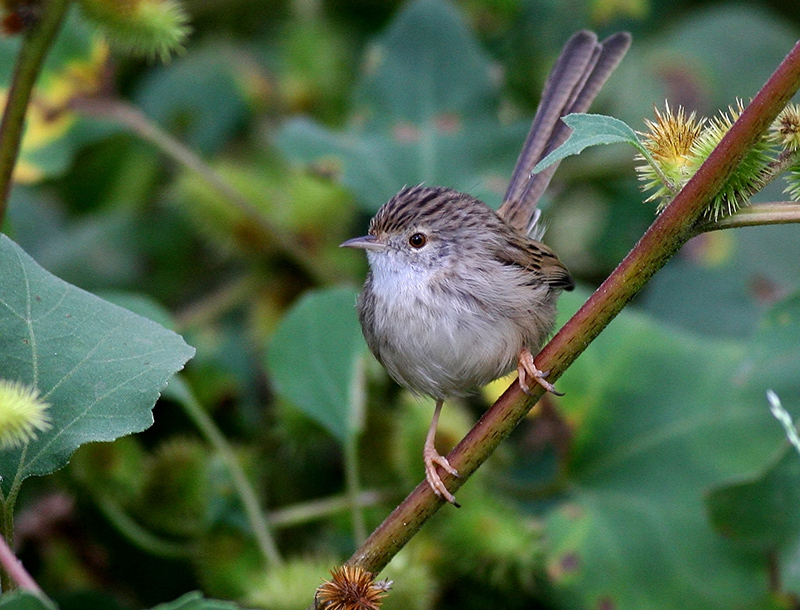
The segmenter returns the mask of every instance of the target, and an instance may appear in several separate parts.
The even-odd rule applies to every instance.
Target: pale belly
[[[436,296],[436,307],[430,307],[431,298],[419,298],[420,291],[409,291],[402,295],[395,293],[389,299],[377,294],[377,309],[371,325],[364,325],[365,336],[373,352],[397,382],[414,391],[440,398],[465,395],[514,369],[522,346],[523,334],[512,320],[496,315],[489,315],[473,301],[464,298]]]

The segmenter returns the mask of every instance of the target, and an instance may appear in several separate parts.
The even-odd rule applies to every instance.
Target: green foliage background
[[[145,608],[305,607],[322,581],[423,477],[421,449],[433,405],[398,390],[366,351],[352,305],[366,262],[337,244],[364,231],[370,215],[401,186],[422,182],[459,188],[498,205],[532,117],[543,79],[564,41],[578,28],[633,32],[634,46],[593,107],[641,130],[654,105],[683,105],[706,116],[756,92],[800,35],[800,4],[776,2],[726,3],[597,0],[329,1],[186,0],[194,30],[186,51],[163,66],[109,54],[76,10],[72,12],[46,66],[37,96],[60,109],[56,120],[31,122],[4,232],[0,293],[18,296],[13,270],[43,278],[45,306],[81,312],[100,334],[58,358],[45,382],[83,400],[97,393],[96,379],[133,370],[105,371],[120,343],[148,345],[137,357],[152,365],[154,352],[170,352],[136,398],[115,394],[75,419],[76,432],[44,469],[27,468],[19,452],[0,454],[4,491],[14,475],[57,474],[26,480],[17,506],[17,549],[27,568],[60,608]],[[800,228],[790,225],[708,233],[691,241],[558,383],[565,396],[533,415],[459,493],[462,509],[444,508],[385,571],[395,584],[385,608],[709,609],[797,608],[800,600],[799,456],[789,449],[764,395],[771,387],[796,418],[800,411]],[[583,286],[559,303],[563,323],[632,246],[654,217],[639,191],[630,148],[609,145],[564,161],[545,204],[547,239]],[[98,110],[97,98],[74,107],[64,102],[87,94],[126,102],[200,156],[192,168]],[[65,333],[11,314],[0,318],[0,377],[32,374],[15,332]],[[446,404],[438,438],[440,449],[457,442],[506,381],[470,400]],[[280,558],[267,551],[239,490],[232,460],[254,487]],[[116,306],[120,305],[179,332],[197,354],[156,405],[150,429],[109,443],[94,443],[147,428],[158,390],[192,353],[179,337]],[[7,83],[18,40],[0,39],[0,78]],[[50,607],[27,594],[0,597],[3,608]],[[119,336],[100,333],[105,314],[121,323]],[[89,353],[99,356],[76,375],[64,372]],[[227,437],[229,454],[215,445],[209,426]],[[778,185],[758,195],[763,200],[783,199]],[[112,430],[120,413],[135,420]],[[27,457],[51,441],[45,434]]]

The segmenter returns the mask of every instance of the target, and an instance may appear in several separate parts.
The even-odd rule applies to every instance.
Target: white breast
[[[431,284],[443,280],[436,272],[395,264],[394,256],[370,256],[372,288],[376,301],[376,311],[373,328],[365,331],[374,333],[381,339],[370,343],[378,346],[376,354],[395,380],[414,391],[440,398],[464,395],[513,369],[522,344],[520,329],[509,317],[490,315],[473,299],[447,292],[432,290]]]

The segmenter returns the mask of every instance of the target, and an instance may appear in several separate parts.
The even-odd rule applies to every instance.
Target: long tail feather
[[[567,114],[586,111],[599,92],[601,88],[627,51],[631,41],[630,34],[623,32],[615,34],[599,43],[594,33],[585,30],[578,32],[567,42],[549,75],[530,131],[519,157],[499,213],[513,226],[526,233],[533,233],[538,217],[537,204],[557,168],[558,163],[535,175],[531,175],[531,171],[538,162],[567,139],[570,130],[560,119]]]

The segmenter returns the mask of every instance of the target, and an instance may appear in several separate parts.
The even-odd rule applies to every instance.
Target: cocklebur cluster
[[[667,103],[663,112],[655,109],[655,121],[646,120],[647,131],[639,132],[643,145],[651,155],[651,160],[646,160],[641,155],[636,158],[645,162],[636,168],[644,190],[654,191],[647,201],[659,200],[659,211],[663,209],[677,191],[687,183],[714,150],[743,111],[743,105],[740,100],[734,105],[710,119],[700,118],[693,112],[688,114],[681,106],[674,112]],[[750,197],[774,178],[778,154],[773,136],[766,136],[749,149],[704,214],[704,220],[715,221],[732,214],[746,204]]]

